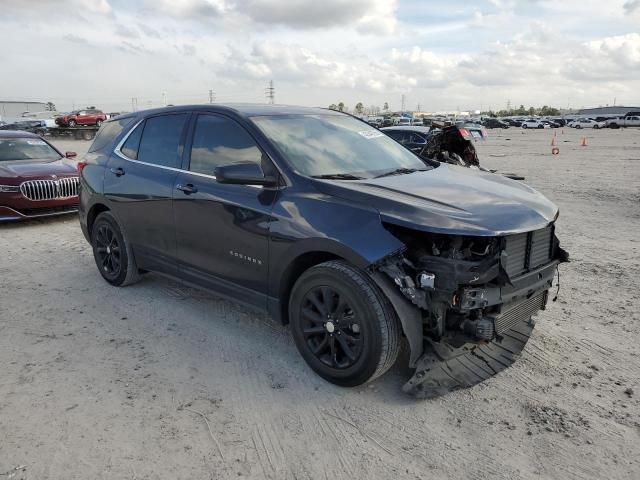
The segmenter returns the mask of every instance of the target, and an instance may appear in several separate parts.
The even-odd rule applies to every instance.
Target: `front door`
[[[240,124],[225,116],[210,114],[198,114],[193,125],[192,139],[188,143],[185,164],[185,171],[178,174],[175,180],[173,194],[179,269],[182,277],[186,280],[215,290],[222,294],[250,304],[266,307],[268,261],[268,242],[270,215],[277,191],[254,186],[221,184],[216,181],[214,171],[217,166],[238,162],[254,161],[267,168],[272,167],[252,137]]]
[[[129,242],[132,246],[137,264],[141,268],[173,274],[177,274],[175,231],[173,222],[172,197],[174,182],[180,164],[189,113],[178,113],[151,117],[134,128],[121,147],[114,152],[108,162],[104,182],[104,191],[117,218],[122,224]]]

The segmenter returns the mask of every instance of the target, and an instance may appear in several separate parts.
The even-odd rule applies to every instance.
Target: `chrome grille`
[[[20,191],[24,197],[32,201],[40,201],[64,199],[74,197],[78,195],[79,177],[68,177],[55,180],[34,180],[23,182],[20,186]]]
[[[553,253],[553,226],[531,232],[513,235],[506,237],[505,252],[507,256],[505,269],[510,278],[514,278],[530,270],[538,267],[547,263],[551,260]]]

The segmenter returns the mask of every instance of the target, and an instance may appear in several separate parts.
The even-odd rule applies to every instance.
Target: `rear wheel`
[[[311,268],[298,279],[292,291],[289,304],[289,313],[292,333],[298,349],[307,363],[318,375],[335,384],[343,386],[356,386],[372,380],[386,372],[394,363],[398,355],[400,340],[400,327],[396,314],[388,300],[367,274],[343,261],[330,261]]]
[[[103,122],[101,119],[98,119],[96,122],[96,126],[99,127],[100,127]]]
[[[70,120],[68,123],[69,127],[76,127],[77,125],[77,124],[76,120]]]
[[[140,276],[131,249],[121,228],[113,215],[109,212],[103,212],[98,216],[93,224],[91,238],[95,262],[103,278],[109,283],[115,286],[126,286],[139,280]]]

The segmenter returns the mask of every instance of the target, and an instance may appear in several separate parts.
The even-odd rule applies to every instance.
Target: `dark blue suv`
[[[500,176],[422,159],[370,125],[346,114],[320,109],[266,105],[204,105],[163,108],[130,114],[105,122],[80,167],[80,222],[102,277],[113,286],[125,286],[148,272],[158,272],[264,310],[290,326],[298,349],[313,370],[329,381],[346,386],[360,385],[384,373],[396,361],[402,340],[409,343],[409,365],[417,370],[403,389],[418,396],[431,396],[480,382],[512,363],[533,329],[532,315],[544,308],[558,264],[567,259],[553,231],[558,209],[546,198],[527,186]]]

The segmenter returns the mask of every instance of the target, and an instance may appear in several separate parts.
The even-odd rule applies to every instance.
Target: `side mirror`
[[[251,162],[240,162],[217,167],[214,172],[218,183],[226,184],[257,185],[272,187],[277,185],[277,179],[272,176],[266,176],[259,164]]]
[[[77,154],[76,152],[68,151],[66,152],[65,153],[65,157],[68,158],[73,158],[77,156]]]

